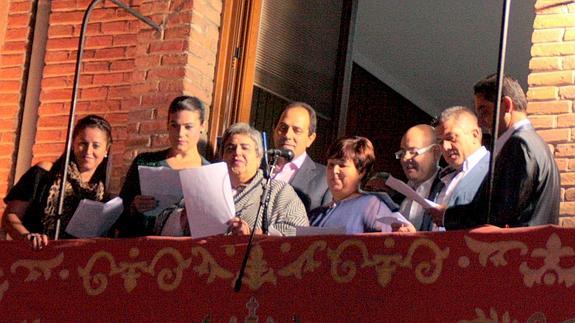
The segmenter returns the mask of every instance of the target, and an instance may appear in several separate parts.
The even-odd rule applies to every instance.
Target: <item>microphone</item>
[[[270,172],[269,162],[268,155],[266,154],[264,154],[263,163],[261,166],[262,169],[263,167],[264,176],[266,179],[269,178]],[[267,135],[265,131],[262,131],[262,138],[263,150],[266,151],[268,150],[267,137]]]
[[[292,150],[286,149],[270,149],[268,150],[267,151],[268,156],[269,155],[273,158],[283,157],[285,160],[289,162],[290,161],[294,158],[294,154]]]

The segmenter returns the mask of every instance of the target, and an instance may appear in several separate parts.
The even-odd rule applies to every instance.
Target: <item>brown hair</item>
[[[170,114],[175,113],[181,111],[190,111],[192,112],[197,111],[199,114],[200,123],[204,123],[206,116],[207,112],[208,112],[205,106],[199,98],[192,96],[187,96],[183,95],[185,96],[180,96],[175,98],[170,104],[168,112]]]
[[[362,180],[362,182],[367,181],[374,166],[375,160],[375,155],[373,145],[370,140],[364,137],[356,136],[348,136],[338,139],[329,149],[327,155],[329,159],[340,159],[338,160],[348,159],[352,160],[359,173],[364,173]]]
[[[107,141],[107,153],[104,159],[97,167],[91,180],[92,182],[103,181],[106,189],[109,189],[109,181],[111,177],[112,165],[111,151],[112,137],[112,127],[106,119],[97,115],[89,114],[79,120],[73,129],[72,136],[74,140],[80,133],[80,132],[88,128],[93,128],[98,129],[104,133],[105,133]],[[55,165],[52,169],[54,174],[58,174],[64,161],[65,156],[63,155],[56,161]],[[71,159],[75,162],[75,157],[72,152]]]
[[[105,133],[108,147],[112,144],[112,128],[110,124],[107,120],[100,116],[91,114],[84,117],[79,120],[73,129],[72,139],[75,139],[78,134],[82,131],[87,128],[96,128],[100,130]]]

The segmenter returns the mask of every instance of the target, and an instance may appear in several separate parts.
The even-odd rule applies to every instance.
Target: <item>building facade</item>
[[[77,110],[78,117],[90,113],[101,114],[113,124],[112,171],[112,191],[118,191],[128,166],[135,155],[143,151],[160,149],[167,145],[167,107],[172,98],[182,94],[197,96],[210,108],[210,117],[206,153],[212,153],[217,138],[230,123],[250,120],[251,92],[245,84],[253,80],[254,66],[248,60],[253,56],[257,37],[258,11],[262,1],[218,0],[124,0],[126,4],[161,26],[161,31],[156,31],[109,0],[102,0],[95,6],[87,26],[85,49],[82,61]],[[93,0],[7,0],[0,3],[0,196],[4,197],[13,184],[31,165],[43,160],[56,160],[64,149],[81,25],[85,11]],[[575,225],[575,114],[572,109],[575,98],[575,3],[559,0],[538,0],[534,8],[536,15],[533,30],[528,95],[530,120],[552,149],[561,172],[562,189],[561,222],[565,225]]]

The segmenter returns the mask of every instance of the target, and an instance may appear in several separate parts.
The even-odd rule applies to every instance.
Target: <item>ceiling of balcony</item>
[[[447,107],[455,105],[473,105],[472,86],[479,78],[497,71],[503,5],[501,0],[359,0],[353,57],[354,61],[431,115],[435,115]],[[526,89],[534,15],[534,0],[518,0],[511,3],[506,61],[506,72],[517,78]]]

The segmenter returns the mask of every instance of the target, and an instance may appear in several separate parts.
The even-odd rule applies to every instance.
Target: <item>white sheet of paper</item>
[[[230,180],[226,163],[221,162],[201,167],[183,170],[180,171],[180,178],[182,185],[187,215],[190,228],[190,233],[193,238],[200,238],[225,233],[228,227],[227,222],[235,216],[235,210]]]
[[[311,226],[307,227],[303,226],[300,226],[296,227],[296,236],[303,236],[326,235],[342,235],[346,234],[346,231],[344,227],[338,227],[334,228],[328,227],[317,227]]]
[[[437,207],[438,204],[426,199],[418,194],[410,187],[405,183],[397,179],[390,175],[388,179],[386,180],[385,184],[393,189],[398,192],[404,195],[405,197],[414,201],[421,205],[424,209],[428,209],[432,207]]]
[[[81,200],[66,228],[66,232],[71,235],[80,238],[102,237],[106,234],[119,217],[123,210],[123,205],[122,200],[119,196],[105,203],[86,199]]]
[[[161,211],[179,201],[182,197],[182,189],[180,181],[179,171],[166,167],[156,167],[138,166],[141,194],[144,195],[153,196],[158,202],[158,206],[151,210],[144,212],[145,215],[150,216],[157,216]]]

